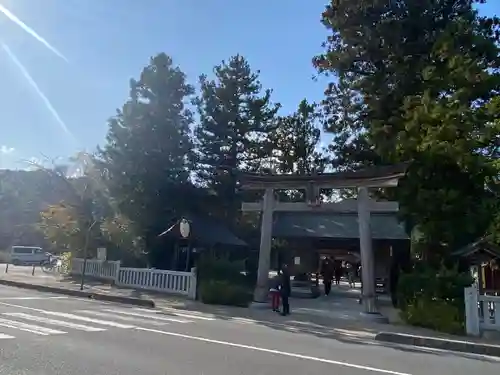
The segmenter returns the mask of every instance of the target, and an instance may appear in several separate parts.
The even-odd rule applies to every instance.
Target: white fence
[[[473,285],[473,286],[466,288],[464,292],[465,296],[465,310],[466,330],[467,334],[477,336],[481,335],[486,330],[500,331],[500,296],[480,295],[477,286]]]
[[[115,281],[117,277],[120,266],[120,261],[109,261],[105,262],[98,260],[92,259],[88,259],[86,265],[85,274],[89,276],[110,281]],[[84,259],[73,258],[71,262],[71,274],[81,275],[83,272]]]
[[[85,272],[85,276],[111,281],[118,286],[162,292],[174,294],[184,295],[192,299],[196,299],[196,271],[194,268],[189,272],[184,272],[165,270],[134,268],[129,268],[121,267],[119,261],[104,261],[93,259],[88,259]],[[72,258],[71,274],[78,275],[82,274],[84,260],[79,258]]]

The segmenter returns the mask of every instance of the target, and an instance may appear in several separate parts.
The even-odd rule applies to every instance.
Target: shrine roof
[[[356,213],[301,212],[277,212],[274,214],[273,231],[273,236],[280,238],[302,238],[335,239],[359,239],[359,232],[358,217]],[[409,240],[403,224],[399,222],[396,214],[388,213],[371,213],[371,224],[372,238],[376,240]]]
[[[453,256],[469,258],[469,259],[476,258],[500,259],[500,247],[493,242],[493,238],[491,235],[480,238],[476,241],[457,250],[452,253]]]
[[[202,215],[188,214],[183,215],[172,225],[158,236],[159,237],[167,236],[171,238],[180,239],[180,219],[186,219],[190,224],[190,236],[192,240],[196,241],[200,244],[207,246],[225,245],[228,246],[249,246],[245,242],[232,233],[226,226],[214,218]]]

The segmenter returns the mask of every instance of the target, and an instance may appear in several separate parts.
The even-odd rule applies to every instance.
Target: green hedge
[[[245,261],[232,261],[226,258],[215,258],[207,255],[202,257],[197,264],[198,276],[198,280],[201,282],[209,280],[228,281],[240,285],[247,285],[251,282],[243,272],[245,271]]]
[[[402,316],[405,321],[410,324],[416,326],[433,329],[434,330],[452,334],[464,334],[464,320],[462,310],[451,304],[443,300],[435,300],[417,299],[413,304],[408,305],[406,309],[402,311]]]
[[[401,310],[401,317],[410,324],[449,333],[458,334],[464,332],[465,315],[464,310],[464,288],[472,285],[473,279],[469,273],[461,273],[455,268],[447,268],[435,269],[417,266],[413,271],[402,275],[398,284],[398,304]]]
[[[234,261],[221,257],[212,257],[208,255],[204,255],[199,261],[197,265],[198,273],[198,280],[201,282],[209,280],[228,281],[234,284],[252,287],[255,285],[255,278],[253,273],[245,273],[246,270],[245,265],[245,260]]]
[[[254,284],[254,278],[252,274],[245,273],[245,261],[231,261],[230,259],[222,257],[213,257],[206,255],[199,260],[197,267],[198,271],[199,291],[200,300],[204,303],[209,304],[227,305],[243,307],[247,307],[252,300],[252,292]]]
[[[226,280],[206,280],[201,283],[199,291],[201,301],[206,304],[225,305],[243,307],[248,307],[248,306],[252,300],[252,294],[249,289],[241,285],[234,284]]]

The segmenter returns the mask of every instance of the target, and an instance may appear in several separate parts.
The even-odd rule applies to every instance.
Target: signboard
[[[295,257],[294,260],[294,264],[296,265],[300,265],[300,257]]]
[[[107,257],[107,249],[105,248],[98,248],[97,251],[97,259],[102,261],[106,261]]]

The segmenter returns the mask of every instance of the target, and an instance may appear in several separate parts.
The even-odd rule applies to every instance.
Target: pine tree
[[[236,170],[257,171],[262,165],[262,161],[267,160],[270,154],[269,139],[269,134],[275,127],[274,119],[280,106],[271,102],[271,90],[263,90],[259,77],[259,72],[254,72],[245,58],[237,54],[214,68],[215,79],[210,79],[205,75],[200,77],[201,94],[196,101],[200,120],[195,130],[199,162],[198,179],[205,186],[213,190],[220,201],[223,214],[232,223],[239,208]]]
[[[270,140],[273,148],[273,155],[272,162],[276,173],[285,174],[296,174],[301,175],[319,173],[324,172],[327,161],[325,155],[319,150],[321,137],[321,131],[319,127],[320,115],[316,104],[311,104],[305,99],[300,102],[296,111],[290,115],[278,117],[276,121],[277,127],[271,134]],[[295,191],[286,190],[278,192],[279,201],[302,201],[305,199],[303,191]]]
[[[277,118],[277,127],[271,135],[271,143],[274,149],[274,157],[277,162],[277,172],[285,174],[293,173],[296,174],[307,174],[323,172],[325,168],[325,160],[324,156],[318,149],[320,143],[321,133],[318,123],[320,117],[315,104],[310,104],[304,99],[299,104],[297,111],[290,115]]]
[[[190,174],[194,155],[190,127],[193,122],[192,114],[186,106],[190,97],[194,92],[194,88],[186,82],[186,76],[173,62],[170,57],[163,53],[151,58],[148,66],[144,68],[138,80],[131,80],[129,98],[123,106],[109,122],[107,142],[101,154],[111,195],[116,199],[123,212],[142,227],[146,235],[154,236],[162,231],[170,218],[181,211],[190,201],[185,187],[190,185]]]

